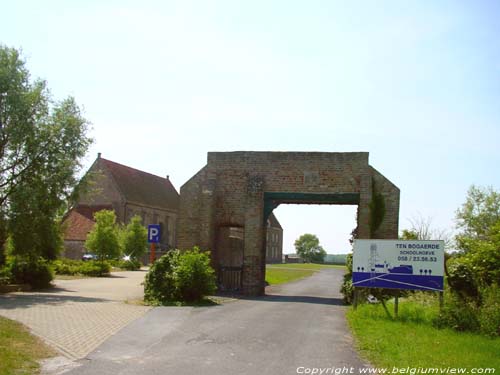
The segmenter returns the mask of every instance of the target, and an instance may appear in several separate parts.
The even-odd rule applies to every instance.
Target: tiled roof
[[[105,209],[112,209],[112,205],[97,205],[95,206],[79,205],[70,210],[65,216],[63,220],[64,236],[64,240],[85,241],[88,233],[91,231],[95,223],[93,216],[96,212]]]
[[[94,214],[99,211],[104,210],[113,210],[113,206],[110,204],[94,205],[90,205],[78,204],[77,206],[72,209],[76,211],[80,214],[93,221],[94,219]]]
[[[271,213],[268,219],[270,222],[270,226],[273,228],[277,228],[282,229],[282,227],[277,219],[273,213]]]
[[[120,191],[128,202],[167,209],[177,210],[179,206],[179,194],[171,183],[169,179],[158,176],[129,167],[103,158],[99,158],[100,163],[110,172]]]

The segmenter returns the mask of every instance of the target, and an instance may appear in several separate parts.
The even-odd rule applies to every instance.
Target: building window
[[[165,227],[163,222],[159,222],[158,224],[160,225],[160,241],[161,243],[165,243],[166,242],[165,239]]]
[[[170,239],[170,227],[169,223],[170,219],[169,216],[165,216],[165,226],[163,234],[164,234],[164,238],[163,242],[169,246],[172,245]]]

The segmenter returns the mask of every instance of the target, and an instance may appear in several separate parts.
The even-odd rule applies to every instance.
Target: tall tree
[[[486,188],[482,187],[471,186],[468,192],[465,202],[457,212],[457,228],[462,231],[456,236],[457,246],[462,252],[458,258],[459,262],[466,266],[476,282],[480,286],[496,284],[494,285],[500,285],[500,192],[496,191],[490,187]]]
[[[113,210],[100,210],[93,215],[96,222],[92,230],[88,235],[85,244],[85,248],[97,255],[98,259],[102,261],[106,259],[111,259],[118,258],[120,254],[120,247],[118,233],[118,229],[116,223],[116,216]]]
[[[146,252],[148,247],[147,240],[147,229],[142,225],[142,221],[141,216],[135,215],[130,222],[126,227],[123,236],[123,252],[127,255],[134,259],[138,259],[143,256]]]
[[[462,231],[461,235],[466,237],[478,239],[486,239],[491,229],[500,219],[500,192],[496,191],[491,187],[479,187],[472,185],[468,191],[465,203],[456,211],[457,227]]]
[[[19,254],[36,253],[47,256],[55,251],[50,250],[44,254],[48,247],[57,247],[57,231],[52,230],[56,222],[57,213],[62,209],[76,182],[76,174],[81,166],[80,162],[92,141],[87,135],[88,122],[83,118],[75,101],[71,97],[59,102],[52,101],[45,81],[37,80],[31,82],[29,73],[17,50],[0,45],[0,211],[1,215],[0,224],[4,225],[0,230],[0,234],[7,233],[5,224],[13,238],[13,244]],[[0,241],[2,247],[5,235]]]
[[[320,244],[317,236],[313,234],[306,234],[308,233],[302,235],[295,241],[294,245],[296,249],[296,253],[302,257],[306,262],[318,262],[322,263],[326,256],[326,252]]]
[[[448,230],[439,228],[433,226],[432,219],[431,217],[424,218],[421,214],[417,214],[408,219],[412,228],[408,229],[403,229],[400,238],[404,240],[443,240],[445,245],[445,249],[449,249],[452,245],[452,238],[450,233]]]

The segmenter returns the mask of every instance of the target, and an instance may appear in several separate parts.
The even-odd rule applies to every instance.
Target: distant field
[[[344,268],[344,266],[331,265],[313,264],[309,263],[297,264],[294,263],[290,264],[270,264],[266,266],[266,281],[271,285],[281,284],[293,281],[307,277],[322,269],[329,268]]]

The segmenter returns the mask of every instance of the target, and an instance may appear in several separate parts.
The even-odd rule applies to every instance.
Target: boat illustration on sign
[[[377,288],[386,288],[416,290],[442,291],[444,284],[443,274],[440,268],[444,262],[442,251],[443,244],[440,242],[435,244],[428,241],[420,241],[364,240],[356,240],[353,259],[352,282],[354,287]]]
[[[413,266],[411,265],[402,265],[388,269],[389,273],[409,274],[413,274]]]

